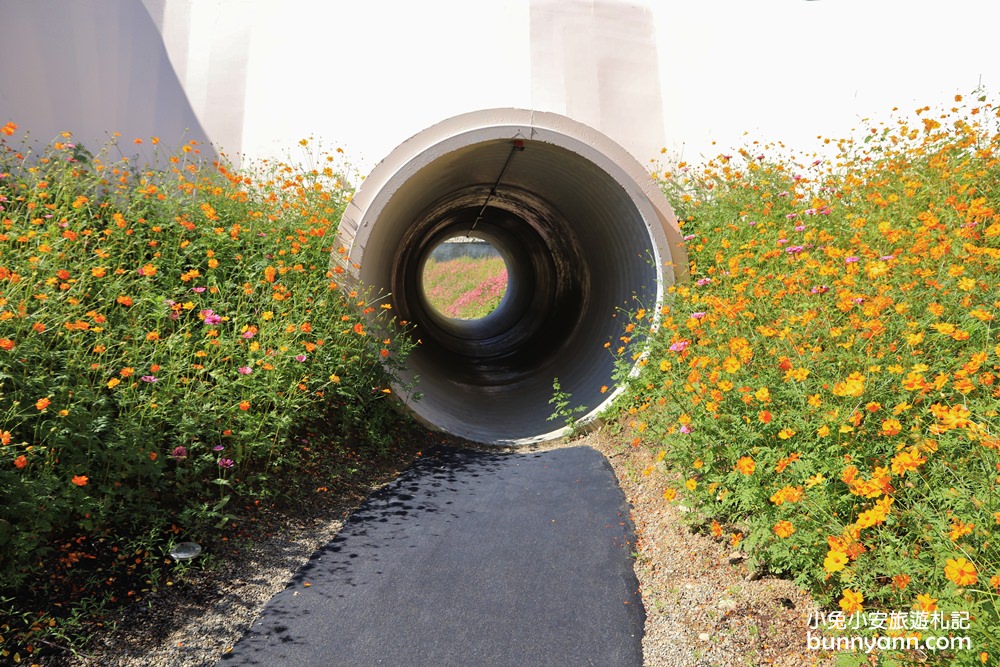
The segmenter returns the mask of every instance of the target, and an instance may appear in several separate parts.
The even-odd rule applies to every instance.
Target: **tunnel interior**
[[[408,359],[403,381],[416,380],[421,397],[407,403],[415,415],[430,426],[479,442],[502,444],[540,440],[556,436],[564,424],[550,420],[554,381],[591,415],[608,399],[607,387],[613,386],[614,358],[606,345],[621,336],[625,309],[652,308],[662,299],[664,254],[671,253],[657,210],[627,172],[616,173],[622,155],[608,156],[587,142],[558,132],[547,136],[533,128],[503,125],[442,134],[409,152],[373,183],[373,187],[345,217],[339,234],[350,244],[350,261],[358,282],[387,296],[399,318],[410,322],[420,343]],[[468,321],[447,317],[429,303],[422,282],[424,266],[434,249],[447,238],[475,234],[497,248],[507,267],[507,290],[499,306],[485,317]]]

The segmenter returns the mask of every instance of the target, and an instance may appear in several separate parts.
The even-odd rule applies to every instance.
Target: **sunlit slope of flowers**
[[[974,650],[939,658],[958,664],[1000,660],[1000,422],[1000,137],[996,109],[983,101],[973,107],[956,98],[954,108],[942,112],[920,109],[915,126],[901,120],[839,144],[839,157],[833,162],[775,157],[775,147],[756,146],[718,157],[699,170],[682,165],[659,177],[683,224],[692,275],[690,283],[674,287],[658,328],[648,335],[650,351],[622,409],[633,444],[655,448],[659,464],[644,473],[664,475],[665,498],[695,510],[690,515],[773,571],[786,572],[836,611],[970,612]],[[628,344],[652,327],[652,313],[638,310],[618,350],[626,365],[634,362]]]
[[[331,437],[354,437],[364,445],[388,432],[384,422],[397,419],[382,408],[389,381],[386,364],[405,355],[405,344],[368,331],[372,317],[390,318],[390,311],[339,289],[329,261],[336,224],[351,193],[330,159],[311,170],[266,163],[250,172],[197,163],[197,145],[185,145],[174,154],[163,152],[155,138],[142,145],[156,168],[109,156],[115,145],[95,157],[65,135],[39,155],[0,135],[0,264],[0,580],[8,590],[35,574],[56,537],[89,540],[171,527],[180,540],[227,520],[227,502],[233,494],[281,490],[273,476],[294,466],[304,445],[297,437],[303,425],[323,417],[335,427]],[[14,124],[7,123],[3,134],[13,136]]]

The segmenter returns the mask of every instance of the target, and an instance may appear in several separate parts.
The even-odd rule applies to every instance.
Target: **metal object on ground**
[[[412,322],[422,343],[409,358],[406,379],[417,378],[422,399],[402,398],[416,417],[431,427],[482,443],[519,444],[559,437],[564,432],[559,421],[550,421],[554,377],[572,398],[571,406],[587,406],[580,422],[592,420],[616,392],[601,389],[613,386],[614,358],[605,344],[618,347],[626,311],[641,308],[657,315],[668,286],[688,269],[681,235],[672,210],[646,170],[625,150],[598,131],[560,115],[517,109],[493,109],[456,116],[423,131],[399,146],[375,168],[357,192],[341,220],[336,247],[347,247],[346,255],[334,254],[353,286],[363,286],[390,301],[398,318]],[[508,268],[508,290],[498,309],[479,320],[451,320],[429,306],[421,284],[424,261],[443,240],[473,231],[501,253]]]
[[[194,559],[202,553],[202,547],[197,543],[189,542],[176,543],[169,553],[171,557],[178,561],[184,561]]]

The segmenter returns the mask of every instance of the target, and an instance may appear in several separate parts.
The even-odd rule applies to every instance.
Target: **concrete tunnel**
[[[359,188],[340,222],[336,246],[349,250],[331,257],[345,269],[348,283],[390,302],[398,319],[410,321],[421,343],[408,359],[402,383],[416,379],[420,399],[395,388],[408,410],[426,426],[481,443],[502,445],[525,444],[560,437],[566,432],[561,421],[550,421],[554,378],[572,398],[572,406],[586,406],[580,422],[592,422],[617,393],[613,382],[614,358],[605,343],[616,345],[624,324],[623,312],[643,307],[657,314],[670,284],[686,275],[687,261],[678,224],[669,204],[640,162],[602,133],[562,115],[519,109],[492,109],[455,116],[412,136],[378,164]],[[446,239],[472,233],[495,246],[508,268],[507,290],[495,311],[478,320],[448,318],[429,304],[422,285],[423,266],[433,250]]]

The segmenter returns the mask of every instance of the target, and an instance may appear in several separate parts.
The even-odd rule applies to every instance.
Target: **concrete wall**
[[[207,142],[212,138],[203,126],[171,64],[158,28],[143,4],[134,0],[37,0],[30,2],[7,0],[0,4],[0,24],[4,25],[2,45],[5,63],[0,69],[0,118],[15,122],[35,140],[46,144],[65,131],[72,132],[77,143],[94,152],[111,140],[113,131],[121,132],[122,150],[129,155],[139,149],[131,142],[136,138],[160,137],[164,144],[173,146],[192,140]],[[212,148],[205,146],[204,155],[212,156]]]
[[[984,27],[1000,23],[1000,4],[992,0],[954,0],[945,7],[935,0],[703,0],[496,0],[0,0],[3,64],[0,68],[0,123],[14,121],[44,142],[67,129],[89,147],[117,129],[125,140],[156,135],[168,143],[207,138],[231,156],[280,157],[289,151],[306,160],[296,142],[311,135],[330,149],[340,145],[364,174],[405,139],[445,118],[478,109],[516,107],[567,114],[608,134],[644,162],[660,157],[660,147],[694,162],[753,140],[781,140],[797,149],[823,148],[816,135],[844,137],[865,118],[887,114],[894,105],[906,111],[1000,83],[1000,62]]]
[[[4,53],[16,54],[17,66],[0,67],[0,119],[12,120],[46,143],[65,130],[91,150],[119,131],[122,144],[155,136],[171,147],[188,140],[207,141],[232,158],[282,156],[309,135],[346,148],[364,172],[408,137],[445,118],[481,108],[516,107],[563,113],[601,130],[637,155],[653,154],[663,142],[662,111],[652,11],[620,0],[524,0],[494,3],[441,0],[427,3],[282,0],[0,0],[0,23],[5,26]],[[365,135],[361,146],[351,139]]]

